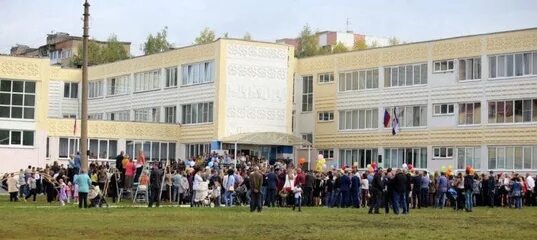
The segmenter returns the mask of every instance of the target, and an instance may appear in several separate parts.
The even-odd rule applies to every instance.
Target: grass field
[[[260,213],[250,213],[247,207],[225,208],[186,208],[165,206],[160,208],[151,208],[133,207],[129,204],[99,209],[79,209],[73,205],[61,207],[44,203],[9,203],[6,196],[0,196],[0,239],[72,239],[76,238],[91,239],[277,239],[454,239],[537,239],[537,208],[526,208],[521,210],[478,208],[472,213],[456,212],[450,209],[437,210],[433,209],[413,210],[408,216],[384,215],[368,215],[366,209],[344,209],[304,208],[302,213],[294,212],[289,209],[265,209]]]

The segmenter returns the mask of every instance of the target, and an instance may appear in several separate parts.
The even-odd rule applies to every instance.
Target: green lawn
[[[63,207],[53,204],[24,202],[10,203],[7,196],[0,196],[0,239],[75,239],[74,237],[86,239],[265,239],[422,239],[537,239],[537,208],[526,208],[521,210],[478,208],[472,213],[456,212],[450,209],[438,210],[431,209],[411,211],[410,215],[405,216],[385,215],[368,215],[366,209],[344,209],[304,208],[302,213],[294,212],[289,209],[265,209],[260,213],[250,213],[246,207],[226,208],[193,208],[165,207],[149,209],[132,207],[128,203],[106,209],[79,209],[73,205]]]

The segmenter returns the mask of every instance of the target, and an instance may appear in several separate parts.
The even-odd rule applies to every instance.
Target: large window
[[[318,79],[319,83],[332,83],[334,80],[334,73],[323,73],[318,75]]]
[[[129,92],[129,83],[130,75],[122,75],[124,76],[120,76],[109,78],[107,81],[107,95],[113,96],[115,95],[119,95],[128,94]]]
[[[166,68],[166,78],[165,87],[176,87],[177,85],[178,74],[177,73],[177,67],[172,67],[170,68]]]
[[[181,85],[183,86],[201,84],[214,82],[214,62],[210,61],[206,62],[196,63],[184,65],[182,67],[182,80]]]
[[[152,108],[148,108],[138,109],[134,109],[135,121],[142,122],[159,122],[160,120],[160,108],[156,107]]]
[[[526,52],[522,53],[506,54],[491,56],[489,56],[489,78],[498,78],[519,76],[532,75],[537,75],[537,52]]]
[[[401,168],[403,163],[412,164],[416,168],[427,168],[427,148],[385,148],[385,154],[384,158],[385,158],[384,164],[385,168]]]
[[[473,167],[475,169],[480,169],[481,167],[481,148],[479,147],[458,147],[457,150],[457,169],[465,169],[468,165]]]
[[[64,98],[71,98],[75,99],[78,98],[78,83],[64,83]]]
[[[116,121],[129,121],[130,119],[130,111],[126,110],[127,111],[123,111],[111,112],[107,113],[107,120]]]
[[[371,69],[367,70],[364,70],[348,72],[340,73],[339,76],[339,91],[346,91],[357,90],[378,88],[379,82],[379,78],[378,69]]]
[[[88,139],[88,149],[90,153],[88,158],[91,160],[104,160],[115,159],[118,152],[117,144],[117,140],[103,139]],[[79,152],[80,142],[79,138],[60,138],[59,145],[59,158],[69,158]]]
[[[0,129],[0,146],[4,145],[11,146],[34,146],[34,131],[18,130],[14,130]]]
[[[153,70],[144,72],[135,73],[134,76],[134,92],[140,92],[144,91],[155,90],[160,88],[160,73],[161,73],[160,69],[155,69],[157,70]]]
[[[333,121],[334,119],[334,112],[330,111],[325,111],[327,112],[318,112],[318,121],[323,122]]]
[[[89,85],[89,92],[88,90],[89,98],[95,98],[102,97],[103,95],[103,81],[101,80],[97,80],[99,81],[90,81],[88,87]]]
[[[35,100],[36,96],[35,94],[36,82],[25,81],[0,80],[0,118],[25,119],[34,119],[35,115]]]
[[[168,123],[176,123],[177,109],[177,107],[175,106],[168,106],[170,107],[165,107],[165,122]]]
[[[308,112],[312,111],[313,107],[313,76],[304,76],[302,80],[303,85],[302,92],[302,112]]]
[[[434,112],[434,116],[440,116],[453,115],[454,113],[454,104],[434,104],[433,106]]]
[[[493,101],[488,101],[488,123],[508,123],[531,122],[537,122],[537,99],[524,99],[522,100]]]
[[[334,157],[334,150],[332,149],[321,149],[320,151],[319,149],[319,154],[322,154],[324,158],[328,160],[332,160]]]
[[[422,64],[406,65],[398,66],[384,67],[385,74],[384,77],[385,87],[389,87],[406,86],[427,84],[427,64]]]
[[[92,113],[88,115],[88,119],[95,120],[103,120],[103,113]]]
[[[205,103],[198,103],[182,105],[182,124],[190,124],[205,123],[209,123],[213,122],[213,102],[207,102]]]
[[[471,58],[463,59],[459,60],[459,73],[458,71],[460,81],[471,80],[480,79],[481,77],[481,59],[477,57],[475,58]]]
[[[347,110],[339,111],[339,129],[342,130],[369,129],[373,129],[378,128],[378,109],[356,109],[354,110]]]
[[[302,139],[307,141],[312,144],[313,144],[313,134],[311,133],[302,133],[301,135]],[[308,146],[305,145],[301,147],[305,148]]]
[[[504,169],[509,170],[514,169],[518,170],[523,169],[528,169],[528,170],[537,168],[537,146],[488,146],[488,169]]]
[[[452,72],[454,69],[454,61],[452,60],[440,60],[442,61],[437,61],[433,62],[434,70],[433,68],[433,73],[439,73]]]
[[[476,103],[459,103],[459,122],[458,120],[459,125],[471,125],[480,124],[481,122],[481,107],[479,102],[474,102]]]
[[[206,155],[204,154],[210,153],[210,144],[186,144],[185,147],[187,155],[186,157],[189,158],[194,157],[196,158],[201,155]]]
[[[395,113],[397,115],[399,122],[399,127],[420,127],[427,126],[427,105],[417,105],[413,106],[390,107],[386,109],[393,119]],[[392,127],[392,121],[389,121],[388,129]]]
[[[153,161],[163,161],[176,159],[176,143],[172,142],[160,141],[138,140],[126,140],[126,149],[125,153],[129,155],[133,159],[137,159],[139,151],[143,151],[145,156],[146,160]]]
[[[340,154],[338,163],[340,167],[346,166],[348,167],[355,166],[362,169],[367,168],[367,165],[377,161],[378,157],[378,149],[343,149],[339,151]]]

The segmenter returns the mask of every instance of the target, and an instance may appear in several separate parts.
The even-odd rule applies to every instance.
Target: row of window
[[[24,81],[8,80],[0,79],[0,118],[25,119],[35,119],[35,105],[36,97],[35,93],[36,89],[36,83],[31,81]]]
[[[342,130],[369,129],[373,129],[378,128],[378,109],[361,109],[359,110],[353,110],[339,111],[339,129]]]
[[[213,122],[213,102],[206,102],[204,103],[196,103],[192,104],[182,105],[182,123],[185,124],[209,123]]]
[[[525,53],[504,54],[492,56],[489,56],[489,78],[496,78],[509,77],[531,75],[537,75],[537,52],[523,52]]]
[[[169,160],[176,159],[176,143],[174,142],[159,141],[141,140],[126,140],[126,149],[125,154],[127,154],[133,159],[137,159],[140,151],[144,152],[145,159],[151,161],[164,161]]]
[[[365,70],[349,72],[339,73],[339,91],[341,92],[345,91],[358,90],[367,89],[378,88],[378,80],[379,76],[378,69],[371,69],[369,70]]]
[[[185,147],[186,157],[189,158],[193,157],[196,158],[201,155],[204,155],[210,153],[210,144],[186,144]]]
[[[34,131],[18,130],[17,130],[0,129],[0,147],[1,145],[8,146],[34,146]]]
[[[537,99],[525,99],[521,100],[495,101],[489,101],[488,115],[488,119],[489,123],[511,123],[528,122],[537,121]]]

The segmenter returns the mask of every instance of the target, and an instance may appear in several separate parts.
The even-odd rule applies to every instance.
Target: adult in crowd
[[[17,194],[19,190],[18,185],[18,180],[15,176],[14,173],[11,173],[10,176],[7,181],[8,190],[10,197],[10,202],[14,202],[18,201],[18,199]]]
[[[529,174],[531,173],[526,173],[526,180],[527,188],[526,201],[527,205],[532,206],[536,206],[535,182],[535,179]]]
[[[400,212],[400,208],[402,208],[402,213],[407,215],[408,211],[408,204],[406,200],[405,194],[407,194],[407,187],[408,179],[401,169],[398,169],[395,176],[393,180],[394,193],[393,195],[394,197],[393,202],[394,202],[393,206],[393,210],[395,214],[399,214]]]
[[[382,198],[382,194],[384,187],[384,183],[382,179],[383,175],[382,169],[380,168],[379,168],[374,175],[372,183],[370,188],[370,192],[372,196],[372,199],[368,214],[373,214],[373,209],[375,214],[379,214],[379,209],[381,204]]]
[[[342,175],[340,178],[340,198],[339,207],[344,208],[348,207],[349,203],[349,197],[350,197],[349,193],[351,186],[351,180],[349,176],[349,172],[347,169]]]
[[[224,197],[225,201],[225,205],[228,207],[233,206],[234,202],[235,192],[235,182],[234,171],[231,169],[229,169],[226,176],[225,176],[223,181],[224,185],[225,192]]]
[[[276,173],[275,173],[273,168],[271,168],[269,173],[268,173],[266,178],[267,184],[267,188],[266,205],[269,207],[275,207],[275,200],[277,188],[277,181],[278,181]]]
[[[304,192],[303,197],[303,206],[313,206],[313,192],[315,181],[315,176],[314,176],[312,171],[307,171],[305,177],[305,183],[303,188]]]
[[[465,210],[468,212],[472,212],[473,206],[474,205],[473,200],[474,177],[471,173],[471,171],[468,167],[466,170],[466,174],[464,177],[464,182]]]
[[[360,206],[360,176],[358,172],[357,171],[353,171],[354,174],[353,175],[351,178],[351,183],[350,196],[351,206],[355,208],[359,208]]]
[[[421,208],[422,207],[428,207],[429,201],[429,188],[431,180],[430,179],[428,175],[427,171],[423,171],[422,174],[420,190],[420,200],[419,200]]]
[[[132,188],[132,186],[134,178],[136,172],[136,168],[135,164],[132,159],[128,159],[128,161],[124,167],[125,171],[125,180],[124,187],[128,193]]]
[[[75,181],[74,181],[78,186],[79,206],[79,208],[87,208],[88,206],[88,193],[90,189],[91,184],[91,180],[85,170],[81,170],[79,174],[75,177]]]
[[[263,176],[260,172],[259,167],[255,166],[257,167],[254,167],[254,171],[251,173],[249,177],[251,194],[250,206],[250,210],[251,212],[255,211],[260,212],[262,211],[262,207],[261,190],[263,182]]]
[[[150,208],[152,207],[155,202],[157,207],[161,206],[160,205],[160,195],[162,184],[162,179],[163,173],[162,169],[159,168],[157,163],[155,163],[151,172],[150,177],[150,182],[149,186],[150,190],[149,201],[148,207]]]
[[[384,185],[383,194],[385,213],[388,214],[389,212],[390,206],[393,206],[393,183],[394,173],[392,169],[393,168],[388,168],[384,177],[383,178]]]

